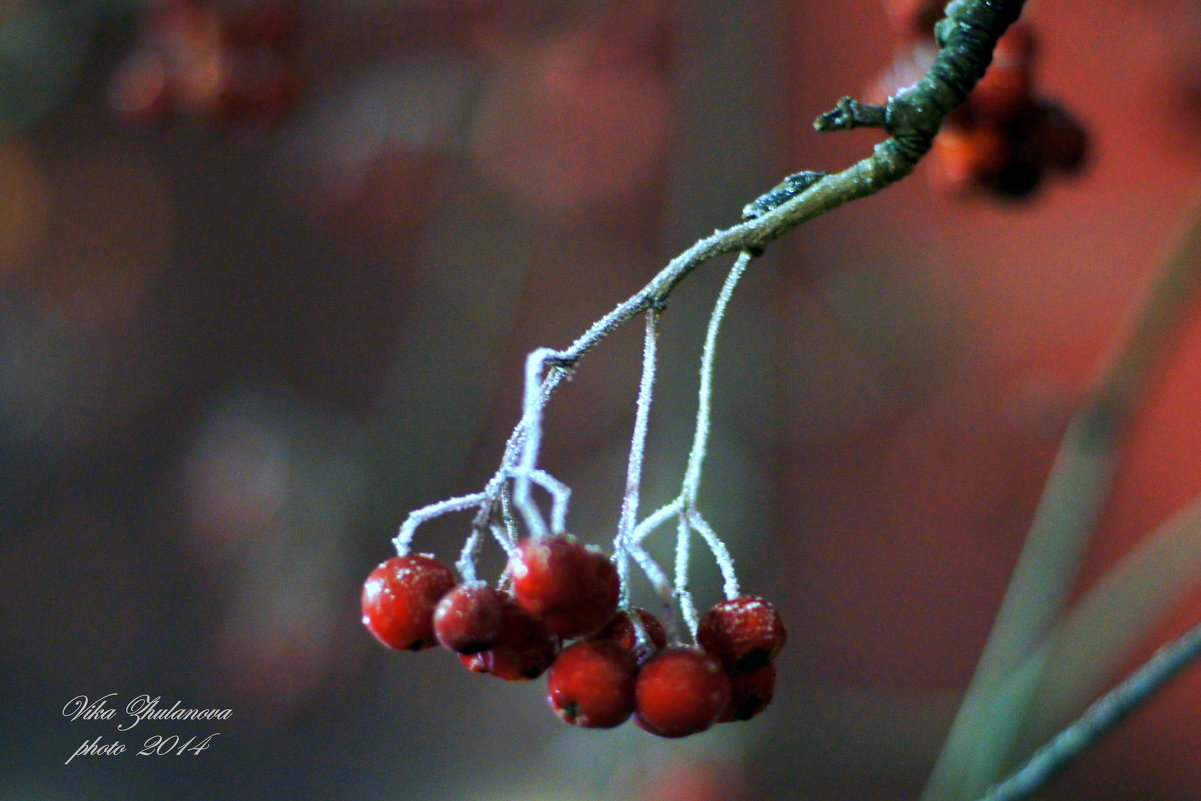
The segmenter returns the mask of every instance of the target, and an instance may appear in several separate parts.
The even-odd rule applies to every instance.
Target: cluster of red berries
[[[509,564],[510,592],[479,582],[459,583],[449,568],[427,555],[405,555],[384,561],[367,577],[362,594],[363,623],[380,642],[394,649],[421,651],[439,643],[457,653],[467,669],[509,680],[531,680],[548,671],[548,703],[563,721],[586,728],[613,728],[632,716],[643,729],[663,737],[681,737],[709,729],[714,723],[750,719],[771,703],[775,682],[774,657],[786,640],[786,630],[774,606],[759,597],[743,596],[717,604],[704,615],[697,629],[697,647],[670,643],[662,622],[644,609],[618,610],[620,587],[616,566],[600,552],[569,535],[521,542]]]
[[[1037,54],[1037,36],[1031,24],[1020,21],[1011,26],[997,44],[990,67],[967,99],[944,123],[933,144],[932,157],[940,181],[954,190],[983,191],[996,196],[1018,198],[1031,194],[1048,173],[1074,174],[1080,170],[1087,156],[1088,138],[1082,124],[1060,105],[1035,93],[1034,71]],[[894,83],[886,92],[916,80],[934,54],[934,25],[942,17],[943,0],[886,0],[887,13],[902,42],[897,62],[886,81]]]
[[[177,113],[214,122],[265,126],[273,123],[294,106],[300,96],[303,82],[294,51],[299,15],[295,0],[259,0],[230,9],[213,0],[158,0],[149,7],[141,20],[138,47],[115,72],[110,87],[110,101],[125,123],[140,126],[159,124]]]

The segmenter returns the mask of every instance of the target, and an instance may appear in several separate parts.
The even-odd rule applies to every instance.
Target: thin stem
[[[541,469],[536,469],[530,472],[530,479],[549,493],[552,499],[551,520],[551,529],[553,533],[563,533],[566,529],[566,519],[571,493],[570,488],[565,484]]]
[[[548,348],[540,348],[529,354],[526,362],[522,424],[524,431],[524,441],[520,451],[520,459],[518,469],[514,471],[514,504],[522,516],[533,538],[540,539],[547,536],[548,529],[540,511],[533,502],[530,493],[531,478],[536,466],[541,443],[543,414],[548,396],[544,391],[543,368],[549,358],[559,356],[558,352]]]
[[[494,523],[489,528],[494,538],[504,546],[507,554],[511,557],[515,550],[512,540],[509,533],[503,525]],[[508,559],[497,582],[498,589],[507,589],[509,578],[509,563]]]
[[[740,595],[739,586],[734,568],[733,561],[726,546],[701,515],[695,508],[689,508],[686,513],[688,524],[701,535],[713,554],[723,576],[723,591],[726,599],[734,599]]]
[[[403,556],[409,553],[411,546],[412,539],[418,526],[425,522],[445,514],[471,508],[478,505],[486,499],[486,493],[482,492],[448,499],[432,504],[410,512],[409,516],[400,528],[398,533],[393,542],[399,555]]]
[[[569,374],[566,369],[560,367],[549,372],[542,380],[536,402],[531,402],[529,381],[525,386],[522,416],[507,440],[499,467],[485,486],[483,499],[475,520],[475,526],[484,526],[493,514],[500,496],[507,491],[508,482],[519,469],[518,464],[526,455],[527,434],[531,427],[529,420],[531,415],[537,417],[539,432],[541,427],[541,415],[556,387]],[[510,516],[505,519],[510,532],[516,538],[516,530]],[[536,462],[536,447],[533,454]]]
[[[517,475],[514,503],[531,525],[533,535],[545,532],[545,524],[529,497],[529,475],[536,465],[543,409],[556,388],[586,353],[636,315],[663,304],[676,285],[700,265],[717,256],[738,251],[757,254],[783,234],[850,201],[870,196],[908,175],[929,148],[943,120],[964,101],[989,64],[996,41],[1020,13],[1025,0],[957,0],[948,6],[946,19],[937,33],[940,49],[925,76],[914,85],[891,98],[884,110],[885,128],[891,137],[878,144],[869,156],[838,173],[828,175],[802,191],[785,193],[788,199],[757,211],[747,220],[703,238],[668,263],[643,288],[593,324],[565,350],[539,349],[527,360],[525,400],[522,417],[507,442],[499,470],[488,483],[476,523],[481,524],[489,516],[507,478]],[[842,100],[839,108],[859,108],[861,120],[875,125],[878,114],[867,107]],[[546,364],[553,367],[538,381]]]
[[[631,544],[638,544],[652,532],[668,520],[678,515],[682,507],[682,501],[678,498],[660,508],[646,518],[633,529],[630,538]]]
[[[502,522],[503,526],[493,527],[493,532],[501,534],[502,538],[501,543],[510,557],[516,550],[516,546],[519,536],[518,530],[513,512],[512,493],[510,485],[506,483],[500,488],[500,501]]]
[[[1044,661],[1050,667],[1028,702],[1028,711],[1014,742],[1013,755],[1027,754],[1082,711],[1115,675],[1157,620],[1201,584],[1201,495],[1145,536],[1073,605],[1031,659]]]
[[[693,440],[683,481],[682,494],[686,504],[691,506],[696,503],[711,424],[711,398],[717,335],[735,287],[752,259],[750,251],[743,251],[733,265],[722,286],[708,323],[702,354],[698,394],[698,408]]]
[[[1166,645],[1133,674],[1094,703],[1073,723],[1033,754],[1030,759],[1009,777],[986,792],[980,801],[1017,801],[1029,797],[1081,753],[1113,729],[1201,655],[1201,623]]]
[[[478,555],[481,539],[479,530],[475,529],[468,537],[463,546],[460,557],[455,566],[463,582],[470,583],[477,580],[475,561]]]
[[[678,516],[675,564],[675,596],[686,626],[691,636],[695,639],[698,622],[697,612],[692,598],[687,576],[689,570],[691,529],[685,512],[681,509]]]
[[[650,556],[641,545],[642,540],[666,521],[679,514],[681,504],[678,498],[657,510],[633,528],[627,538],[627,546],[630,554],[645,574],[661,600],[666,610],[670,610],[674,600],[674,587],[664,571]]]
[[[674,588],[665,571],[639,544],[631,543],[629,547],[629,554],[646,576],[659,599],[666,607],[670,607],[674,598]]]
[[[624,608],[629,606],[629,550],[630,536],[636,523],[640,501],[640,490],[650,412],[652,402],[656,371],[658,328],[662,312],[656,308],[647,312],[643,354],[643,367],[636,404],[636,414],[627,469],[627,477],[614,548],[622,593],[621,603]]]

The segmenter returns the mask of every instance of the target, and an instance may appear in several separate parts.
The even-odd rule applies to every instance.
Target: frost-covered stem
[[[743,251],[733,265],[722,286],[708,323],[701,358],[697,414],[693,440],[682,485],[682,496],[686,505],[690,507],[696,504],[711,423],[711,405],[713,373],[717,335],[735,287],[745,271],[752,257],[750,251]]]
[[[734,599],[740,595],[739,586],[734,568],[733,561],[725,544],[717,535],[699,512],[694,507],[686,512],[687,521],[691,528],[699,533],[710,549],[718,565],[723,577],[723,593],[727,599]]]
[[[1114,728],[1189,665],[1201,656],[1201,623],[1166,645],[1134,673],[1091,705],[1081,716],[1033,754],[1030,759],[1006,779],[989,789],[980,801],[1019,801],[1030,796],[1086,749]]]
[[[494,537],[503,544],[507,540],[509,544],[505,549],[507,554],[511,557],[515,551],[514,542],[510,534],[502,524],[492,524],[489,528]],[[497,587],[502,590],[507,589],[509,581],[509,567],[510,561],[507,560],[497,583]]]
[[[652,309],[647,312],[643,354],[643,367],[636,404],[636,414],[627,469],[627,477],[614,549],[622,592],[622,608],[629,606],[629,580],[630,536],[636,522],[639,508],[642,471],[656,371],[658,327],[661,315],[659,309]]]
[[[521,470],[520,465],[529,454],[536,463],[538,442],[531,450],[526,447],[528,433],[532,427],[530,421],[531,415],[537,419],[538,438],[540,442],[542,413],[553,392],[568,373],[563,367],[556,367],[548,372],[539,385],[536,399],[531,399],[530,385],[527,379],[523,401],[523,413],[518,423],[508,438],[499,468],[488,481],[483,492],[484,497],[474,522],[477,528],[486,526],[503,494],[507,492],[508,482]],[[516,532],[515,526],[508,525],[509,532]],[[531,471],[525,471],[527,477],[531,475]],[[527,359],[527,370],[531,360]],[[510,516],[506,523],[512,523]]]
[[[947,18],[937,31],[940,49],[925,76],[878,108],[843,99],[834,110],[820,116],[814,126],[821,131],[841,130],[863,125],[883,127],[890,137],[876,146],[872,154],[840,172],[825,177],[786,200],[761,207],[753,217],[700,240],[673,259],[640,290],[594,323],[565,350],[540,349],[527,360],[526,395],[522,418],[508,440],[500,468],[487,485],[476,525],[483,525],[493,508],[505,481],[517,474],[515,504],[523,515],[529,514],[535,528],[546,526],[531,504],[527,477],[536,464],[542,412],[552,393],[584,354],[633,317],[665,302],[677,284],[703,263],[726,253],[746,251],[756,254],[785,233],[848,202],[874,194],[909,174],[928,150],[943,120],[965,99],[988,66],[997,40],[1020,13],[1024,0],[956,0],[947,7]],[[552,366],[540,382],[530,380],[530,374],[541,375],[543,366]]]
[[[460,557],[455,566],[463,582],[468,584],[477,580],[475,561],[478,555],[481,540],[480,531],[476,528],[468,537],[463,546]]]
[[[423,523],[442,515],[475,507],[485,501],[486,493],[481,492],[449,499],[429,505],[413,511],[401,526],[398,533],[393,542],[399,555],[403,556],[409,553],[413,536],[417,527]]]
[[[697,616],[687,584],[691,550],[691,530],[697,530],[713,554],[722,573],[726,598],[738,596],[738,584],[732,559],[725,545],[696,509],[701,474],[711,423],[712,382],[718,332],[734,290],[753,256],[749,251],[743,251],[733,265],[721,288],[708,324],[701,359],[696,426],[680,495],[669,505],[660,509],[636,527],[632,525],[636,518],[645,428],[636,427],[625,499],[618,537],[618,552],[622,552],[622,543],[627,542],[640,549],[641,540],[673,515],[677,516],[677,539],[675,557],[675,593],[688,629],[695,634]],[[643,386],[640,390],[639,415],[649,412],[650,388],[653,381],[653,330],[648,319],[648,356],[644,365]]]
[[[627,538],[627,544],[630,554],[651,583],[666,609],[670,610],[674,601],[674,588],[663,569],[650,557],[641,544],[646,537],[666,521],[679,514],[681,506],[679,498],[655,511],[635,527]]]
[[[541,539],[547,536],[548,528],[541,512],[533,502],[530,491],[531,479],[536,466],[541,443],[543,415],[548,395],[544,390],[543,369],[549,358],[559,355],[554,349],[540,348],[529,354],[526,362],[522,424],[524,440],[520,449],[520,458],[514,481],[514,504],[524,520],[533,538]]]
[[[629,547],[629,553],[635,562],[647,577],[656,593],[665,607],[670,608],[674,598],[674,588],[666,573],[640,545],[631,543]]]
[[[550,494],[552,499],[551,522],[551,531],[557,533],[563,533],[566,529],[566,518],[571,492],[568,486],[543,470],[537,469],[529,474],[530,478]]]
[[[686,513],[681,509],[677,521],[677,534],[675,558],[675,596],[689,634],[695,639],[698,622],[698,617],[688,582],[691,531]]]
[[[738,583],[732,559],[727,548],[696,508],[702,471],[711,425],[712,388],[717,338],[723,320],[734,290],[753,257],[750,251],[744,250],[739,255],[722,285],[708,323],[701,358],[697,414],[693,440],[679,498],[680,514],[676,569],[677,593],[691,605],[691,596],[680,589],[686,583],[689,552],[689,529],[697,531],[711,551],[722,573],[724,595],[729,599],[739,595]],[[684,612],[689,628],[695,632],[696,618],[695,609]]]
[[[506,483],[501,487],[500,498],[502,525],[492,527],[494,534],[498,534],[502,537],[501,544],[510,556],[515,552],[519,534],[512,508],[512,494],[510,485]]]

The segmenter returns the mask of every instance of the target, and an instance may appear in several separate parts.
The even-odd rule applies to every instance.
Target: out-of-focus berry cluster
[[[1082,124],[1058,103],[1039,94],[1034,83],[1039,41],[1033,25],[1020,20],[1012,25],[998,42],[991,65],[966,102],[949,115],[934,142],[931,157],[936,182],[955,191],[982,192],[998,197],[1019,198],[1031,195],[1049,174],[1075,175],[1084,165],[1088,151],[1088,136]],[[885,0],[888,17],[900,40],[896,61],[872,89],[873,99],[881,100],[919,79],[935,55],[934,25],[942,17],[942,0]]]
[[[294,0],[259,0],[233,7],[214,0],[157,0],[142,16],[137,46],[114,74],[110,87],[110,102],[124,123],[140,127],[164,123],[177,115],[219,124],[270,126],[297,103],[305,83],[295,52],[299,15]]]
[[[548,702],[561,720],[585,728],[612,728],[632,717],[647,732],[672,739],[704,731],[715,723],[750,719],[763,711],[772,699],[775,683],[774,657],[786,640],[786,630],[773,605],[756,596],[741,596],[716,604],[700,619],[695,646],[672,642],[660,620],[642,608],[619,609],[620,581],[613,561],[570,535],[521,541],[508,563],[508,589],[498,589],[479,581],[459,582],[450,569],[430,556],[411,554],[386,560],[367,576],[362,595],[363,623],[379,641],[393,649],[418,651],[440,644],[456,652],[467,669],[512,681],[531,680],[548,671]]]

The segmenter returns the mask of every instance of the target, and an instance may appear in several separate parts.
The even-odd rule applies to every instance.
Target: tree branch
[[[746,249],[758,251],[789,231],[848,202],[872,195],[908,175],[928,150],[944,119],[965,99],[988,67],[996,41],[1019,15],[1025,0],[956,0],[947,7],[947,16],[935,30],[940,49],[925,76],[912,86],[902,90],[881,109],[890,138],[876,145],[873,154],[837,174],[827,175],[775,205],[767,205],[754,216],[737,225],[713,232],[676,257],[640,291],[600,319],[569,347],[554,357],[571,365],[609,333],[653,305],[661,304],[679,282],[703,263],[718,256]],[[843,97],[836,109],[818,118],[817,130],[841,130],[834,127],[822,128],[821,121],[843,108],[856,109],[861,118],[878,122],[881,107],[867,106]]]
[[[744,251],[755,256],[783,234],[850,201],[872,195],[909,174],[928,150],[944,119],[965,100],[990,63],[996,42],[1020,13],[1025,0],[955,0],[947,6],[945,19],[936,27],[936,42],[940,49],[925,76],[890,99],[883,109],[883,126],[890,138],[876,145],[872,154],[837,174],[798,173],[818,179],[790,177],[783,185],[748,205],[755,212],[742,222],[702,239],[675,258],[644,287],[592,325],[565,350],[543,349],[537,353],[538,364],[529,364],[530,374],[541,375],[535,397],[529,394],[523,415],[507,442],[500,468],[488,483],[475,525],[481,532],[492,517],[505,492],[508,480],[516,476],[518,484],[515,500],[523,500],[528,491],[529,473],[538,443],[529,439],[531,426],[558,385],[574,369],[580,358],[616,329],[650,308],[661,308],[676,285],[700,265],[723,254]],[[861,124],[880,125],[880,107],[869,107],[844,98],[834,113],[844,109]],[[835,130],[853,126],[822,126],[820,119],[830,118],[830,112],[819,119],[818,130]],[[407,521],[408,536],[417,522]]]

